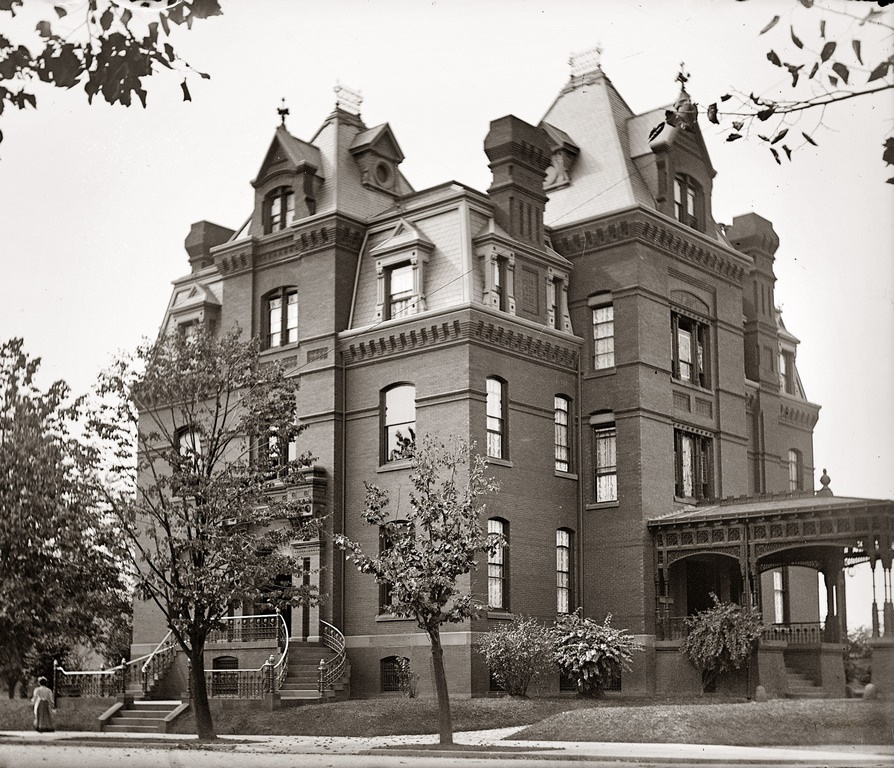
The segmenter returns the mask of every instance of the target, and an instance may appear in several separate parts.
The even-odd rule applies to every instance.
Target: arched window
[[[570,613],[572,609],[572,590],[573,586],[572,573],[572,548],[573,534],[569,529],[561,528],[556,530],[556,610],[558,614]]]
[[[674,215],[677,220],[694,229],[702,231],[703,225],[702,208],[703,204],[701,186],[691,177],[682,173],[674,178]]]
[[[415,454],[416,427],[415,412],[415,386],[408,384],[397,384],[383,391],[381,400],[382,446],[382,463],[411,459]]]
[[[262,338],[264,348],[272,348],[298,342],[298,289],[293,286],[284,286],[270,292],[263,297]]]
[[[265,224],[264,228],[265,234],[281,230],[291,225],[295,218],[295,207],[293,190],[289,187],[280,187],[270,192],[266,197],[264,206]]]
[[[506,407],[506,383],[501,379],[494,377],[488,377],[486,381],[486,403],[487,457],[504,459],[508,458],[506,434],[507,430]]]
[[[401,667],[407,664],[409,660],[404,657],[396,656],[388,656],[380,660],[380,670],[381,692],[397,692],[401,691]]]
[[[571,450],[570,413],[571,403],[570,399],[562,395],[555,395],[554,400],[554,458],[556,471],[571,472]]]
[[[488,603],[493,610],[509,610],[508,554],[509,538],[509,523],[501,518],[489,518],[488,523],[488,534],[495,537],[502,536],[503,543],[492,552],[488,554]]]
[[[211,692],[214,697],[238,697],[238,671],[238,658],[233,656],[217,656],[212,661],[212,679]]]

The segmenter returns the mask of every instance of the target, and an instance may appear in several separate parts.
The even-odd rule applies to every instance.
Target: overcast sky
[[[406,158],[401,169],[417,191],[452,179],[485,191],[491,178],[481,144],[491,120],[510,113],[536,125],[569,77],[568,54],[601,46],[603,69],[636,113],[674,101],[680,62],[685,62],[692,98],[704,106],[734,89],[771,97],[791,81],[765,58],[769,49],[792,56],[790,23],[807,46],[817,45],[820,14],[791,0],[664,0],[647,3],[611,0],[336,0],[328,3],[299,0],[222,0],[225,16],[198,23],[175,37],[178,50],[211,79],[189,78],[192,102],[182,102],[179,73],[150,80],[148,109],[87,105],[83,91],[40,90],[38,110],[0,116],[4,139],[0,147],[0,337],[24,336],[29,353],[42,357],[45,379],[65,378],[77,392],[86,391],[113,355],[156,333],[170,294],[170,280],[189,271],[183,241],[192,222],[203,219],[237,229],[250,214],[255,177],[279,120],[276,110],[286,98],[289,131],[308,141],[333,108],[337,81],[363,92],[362,116],[368,126],[389,122]],[[881,162],[882,143],[894,123],[892,91],[803,116],[789,136],[815,130],[816,149],[795,138],[793,162],[778,166],[758,138],[727,143],[723,132],[702,119],[701,124],[715,168],[713,211],[718,222],[752,210],[772,221],[782,243],[776,255],[777,296],[787,328],[801,340],[797,363],[809,399],[823,406],[815,433],[816,486],[825,466],[835,494],[894,499],[894,186],[883,183],[894,171]],[[839,53],[858,81],[892,50],[869,47],[873,29],[829,13],[826,35],[840,35]],[[866,69],[858,76],[850,39],[861,39]],[[18,26],[2,14],[3,33],[12,38]],[[758,33],[776,14],[782,20],[762,37]],[[865,14],[871,3],[849,3],[850,8]],[[54,18],[51,2],[45,2],[45,18]]]

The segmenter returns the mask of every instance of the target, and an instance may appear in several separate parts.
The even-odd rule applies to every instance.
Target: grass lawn
[[[59,706],[53,713],[53,722],[56,730],[95,730],[98,717],[114,703],[114,699],[70,699],[64,698],[59,701]],[[0,730],[33,730],[33,708],[30,699],[15,699],[1,698],[0,703]]]
[[[521,699],[505,698],[457,699],[451,702],[455,732],[527,725],[514,739],[627,742],[673,742],[756,746],[765,745],[894,744],[894,704],[856,700],[777,700],[761,703],[707,696],[701,697],[665,697],[639,698],[608,696],[600,700],[566,697]],[[432,734],[437,732],[437,707],[434,699],[382,698],[303,706],[271,712],[233,709],[214,713],[215,728],[219,734],[338,736],[380,736],[410,734]],[[62,699],[54,718],[58,730],[94,730],[96,719],[109,705],[109,701]],[[31,730],[32,712],[28,700],[0,700],[0,730]],[[175,733],[194,733],[193,717],[188,713],[174,724]]]
[[[561,713],[545,719],[516,734],[513,738],[535,740],[544,739],[582,741],[691,743],[751,746],[853,744],[894,744],[894,704],[864,701],[860,699],[814,700],[776,699],[763,703],[749,702],[743,703],[709,704],[702,706],[680,705],[625,707],[598,707]]]
[[[478,698],[451,701],[455,732],[526,725],[530,726],[512,738],[581,741],[706,743],[741,745],[894,744],[894,705],[858,700],[776,700],[761,704],[709,696],[701,697],[632,698],[608,697],[597,701],[574,698]],[[269,713],[231,710],[215,714],[215,726],[219,734],[270,734],[324,736],[377,736],[437,733],[437,708],[434,699],[379,698],[306,706]],[[192,717],[187,715],[176,722],[176,732],[194,733]]]

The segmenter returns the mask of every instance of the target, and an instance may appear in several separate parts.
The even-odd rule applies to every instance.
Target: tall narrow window
[[[415,454],[416,423],[415,418],[415,386],[407,384],[400,384],[385,390],[382,396],[382,429],[383,463],[411,459]]]
[[[272,348],[297,342],[298,336],[298,295],[297,288],[291,287],[282,287],[266,295],[264,299],[263,336],[266,348]]]
[[[496,297],[496,308],[502,311],[506,311],[507,306],[506,297],[506,258],[498,257],[493,259],[491,263],[493,287],[494,294]]]
[[[595,502],[599,503],[618,500],[617,481],[617,435],[615,424],[604,420],[597,417],[597,422],[593,425]]]
[[[613,304],[604,305],[591,307],[593,335],[593,366],[595,370],[610,368],[615,366],[614,345],[614,327]]]
[[[488,523],[488,535],[503,536],[503,545],[496,548],[492,553],[488,554],[488,604],[492,609],[505,610],[509,609],[508,591],[508,522],[498,518],[489,518]]]
[[[555,470],[563,472],[571,472],[570,409],[570,400],[566,397],[557,394],[554,398],[554,414]]]
[[[802,459],[800,451],[791,448],[788,452],[788,465],[789,487],[789,491],[799,491],[803,489],[803,480]]]
[[[774,622],[780,624],[785,623],[785,575],[782,569],[776,569],[772,570],[773,582],[774,612]]]
[[[780,390],[785,393],[790,394],[796,394],[794,360],[794,356],[791,352],[785,351],[779,354],[779,368]]]
[[[572,604],[572,533],[567,529],[557,529],[556,534],[556,587],[557,605],[556,610],[558,614],[570,613]]]
[[[272,191],[265,200],[265,207],[266,221],[265,232],[270,233],[283,229],[291,225],[295,220],[294,193],[290,187],[281,187]]]
[[[487,456],[494,458],[507,458],[505,439],[506,435],[506,412],[505,383],[501,380],[490,376],[486,381],[487,395],[486,401],[487,431]]]
[[[691,382],[706,389],[709,385],[708,338],[708,326],[690,317],[673,312],[672,317],[673,365],[673,376],[682,381]]]
[[[694,229],[702,230],[702,223],[701,207],[702,203],[700,187],[696,181],[687,175],[678,175],[674,180],[674,215],[677,220]]]
[[[675,446],[675,495],[684,498],[704,499],[712,497],[712,442],[710,438],[682,430],[674,430]]]
[[[406,316],[413,313],[414,295],[414,279],[413,268],[411,264],[407,263],[390,268],[387,276],[388,284],[388,319],[394,319]]]

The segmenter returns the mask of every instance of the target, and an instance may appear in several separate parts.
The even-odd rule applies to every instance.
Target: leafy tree
[[[846,679],[849,683],[853,682],[863,685],[871,683],[871,662],[872,656],[871,631],[864,625],[848,632],[846,645],[844,651],[844,656]]]
[[[779,95],[755,95],[754,91],[733,91],[723,95],[704,110],[708,120],[725,128],[728,143],[751,136],[765,144],[777,163],[790,159],[800,147],[819,144],[817,137],[828,107],[857,98],[866,98],[894,88],[894,56],[890,42],[894,27],[890,12],[874,6],[840,1],[790,0],[785,22],[780,15],[774,15],[758,34],[775,38],[774,46],[765,54],[770,66],[778,68],[785,77],[786,85]],[[684,97],[666,115],[665,122],[654,128],[654,136],[667,125],[688,129],[693,126],[699,108]],[[882,158],[886,165],[894,164],[894,135],[884,139]],[[678,78],[685,86],[688,76],[682,72]]]
[[[22,339],[12,339],[0,345],[0,509],[4,510],[0,518],[0,671],[11,698],[17,684],[36,671],[46,657],[52,669],[52,656],[80,644],[91,644],[103,635],[106,623],[127,607],[117,531],[98,504],[89,478],[93,468],[94,455],[78,436],[77,425],[82,415],[82,401],[70,402],[68,385],[58,380],[44,392],[36,384],[41,359],[28,357]]]
[[[375,556],[364,553],[360,544],[340,535],[335,536],[335,543],[344,549],[361,572],[372,574],[378,583],[389,586],[393,600],[383,608],[393,615],[415,618],[418,626],[429,637],[439,712],[439,739],[441,744],[453,744],[452,720],[443,657],[441,626],[446,623],[464,621],[486,607],[458,586],[458,580],[477,567],[476,556],[493,552],[504,543],[500,537],[488,534],[480,520],[484,507],[482,497],[497,490],[496,482],[485,476],[486,460],[474,453],[470,444],[455,438],[445,444],[425,435],[416,447],[410,481],[412,488],[404,525],[390,530],[390,546]],[[388,524],[388,494],[376,485],[366,483],[365,509],[360,513],[366,523],[378,529]]]
[[[140,348],[131,360],[122,360],[105,375],[99,391],[102,405],[96,408],[90,425],[99,437],[118,451],[109,478],[132,477],[128,439],[137,436],[137,480],[123,491],[106,497],[125,535],[137,574],[137,594],[157,606],[191,665],[192,701],[199,738],[215,738],[205,682],[204,648],[209,633],[219,628],[230,607],[260,599],[278,605],[315,602],[319,597],[308,586],[272,586],[277,575],[298,571],[298,563],[290,554],[290,542],[315,533],[315,526],[307,521],[307,504],[271,493],[271,480],[279,476],[292,483],[311,459],[306,454],[287,461],[289,448],[301,429],[296,423],[297,381],[286,377],[280,364],[259,365],[257,340],[241,341],[238,328],[219,337],[200,329],[191,334],[172,334]]]
[[[564,675],[575,680],[578,692],[586,696],[600,696],[611,677],[621,670],[630,671],[634,652],[644,649],[626,629],[617,629],[611,626],[611,614],[607,615],[603,625],[583,616],[579,607],[574,613],[559,616],[552,630],[555,646],[555,660]]]
[[[510,695],[526,697],[529,686],[555,669],[554,657],[555,653],[553,635],[550,629],[534,618],[517,615],[513,617],[511,623],[494,629],[478,638],[478,650],[483,656],[493,676]]]
[[[742,667],[750,658],[756,647],[764,627],[759,614],[734,603],[723,603],[712,593],[713,607],[688,618],[684,621],[689,633],[680,650],[701,673],[703,691],[711,687],[719,675]]]
[[[71,3],[54,6],[56,18],[52,20],[39,19],[35,25],[36,39],[14,41],[0,34],[0,115],[7,104],[18,108],[37,107],[37,98],[33,85],[35,80],[57,87],[69,89],[82,84],[89,102],[98,95],[109,103],[130,106],[135,96],[145,108],[148,96],[142,80],[162,69],[188,71],[191,67],[180,59],[170,42],[172,25],[191,27],[195,20],[221,14],[219,0],[150,0],[142,2],[131,0],[84,0],[74,8]],[[20,17],[20,33],[26,22],[34,23],[33,8],[24,8],[23,0],[0,0],[0,14]],[[191,100],[185,75],[181,85],[184,100]],[[208,74],[198,73],[203,78],[209,78]]]

